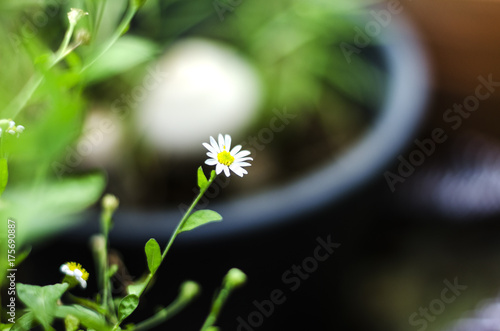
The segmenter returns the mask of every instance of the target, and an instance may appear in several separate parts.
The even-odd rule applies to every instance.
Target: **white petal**
[[[217,160],[217,155],[216,153],[208,152],[206,154],[207,156],[216,160]]]
[[[60,271],[66,274],[70,274],[72,277],[73,273],[74,272],[71,272],[68,266],[66,265],[68,264],[63,264],[62,266],[61,264]]]
[[[83,289],[85,289],[87,286],[87,282],[82,278],[78,277],[75,279],[77,279]]]
[[[231,151],[230,154],[234,156],[235,155],[240,151],[242,147],[241,145],[239,145],[235,146]]]
[[[224,167],[225,166],[219,163],[217,163],[216,168],[216,173],[217,175],[221,173],[223,171]]]
[[[229,167],[228,166],[224,166],[224,172],[227,178],[228,176],[229,178],[230,174]]]
[[[220,151],[220,149],[215,139],[211,136],[210,137],[210,143],[215,151],[217,152],[215,153],[219,153]]]
[[[224,149],[224,142],[225,144],[224,138],[222,134],[219,134],[218,140],[219,144],[219,151],[223,151]]]
[[[205,161],[205,165],[206,164],[210,166],[216,165],[218,162],[217,160],[213,159],[208,159]]]
[[[15,126],[15,122],[14,121],[10,121],[9,124],[9,128],[10,128]]]
[[[226,134],[225,137],[225,147],[227,151],[229,151],[231,146],[231,136],[228,134]]]
[[[240,151],[237,155],[234,156],[237,157],[243,157],[247,156],[251,154],[251,152],[247,150],[242,150],[244,151]]]
[[[253,161],[253,158],[249,157],[245,157],[241,158],[235,157],[235,161],[233,162],[240,162],[249,161]]]
[[[211,145],[207,143],[203,143],[202,145],[208,150],[213,153],[217,153],[217,150],[212,147],[214,146],[211,146]]]
[[[16,129],[16,130],[18,133],[22,133],[25,129],[24,126],[20,125],[18,125]]]
[[[247,166],[251,166],[251,164],[246,162],[234,162],[233,164],[236,166],[243,167]]]
[[[243,168],[236,166],[235,167],[233,163],[230,167],[231,170],[237,175],[241,177],[243,177],[244,173],[245,173]]]

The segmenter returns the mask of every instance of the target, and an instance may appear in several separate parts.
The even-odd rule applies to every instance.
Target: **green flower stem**
[[[98,5],[95,5],[99,8],[97,8],[96,19],[94,29],[95,32],[99,31],[100,26],[102,21],[103,15],[104,12],[107,4],[107,0],[101,0]]]
[[[105,47],[95,56],[81,69],[81,73],[88,69],[91,66],[104,54],[109,50],[124,33],[128,30],[130,23],[137,12],[139,8],[131,4],[128,7],[127,13]]]
[[[71,22],[71,20],[69,26],[66,32],[64,38],[58,50],[56,51],[54,60],[51,63],[49,67],[51,67],[62,60],[67,54],[68,47],[76,25],[76,22]]]
[[[240,287],[245,284],[247,278],[246,274],[237,268],[231,268],[223,279],[222,287],[212,305],[211,310],[200,331],[210,331],[218,329],[214,325],[223,307],[229,296],[233,290]]]
[[[159,325],[163,323],[181,311],[196,298],[199,293],[199,288],[196,288],[196,292],[190,294],[182,293],[182,291],[176,299],[167,307],[159,311],[154,315],[138,324],[133,331],[139,331],[148,330]]]
[[[179,231],[183,226],[186,221],[191,214],[194,208],[207,190],[216,178],[215,171],[212,171],[211,177],[210,178],[206,186],[205,187],[200,189],[200,192],[184,215],[170,239],[170,240],[162,254],[162,263],[163,261],[175,239],[179,233]]]
[[[200,191],[198,195],[194,200],[191,205],[182,218],[170,239],[162,254],[162,264],[169,250],[177,236],[180,232],[180,230],[192,212],[194,208],[215,179],[216,177],[215,171],[212,171],[211,176],[207,184],[204,188],[200,188]],[[154,275],[154,274],[149,273],[144,283],[145,285],[139,293],[139,297],[140,297],[149,284]],[[156,273],[159,268],[154,272]]]
[[[108,260],[107,262],[108,254],[108,241],[109,231],[110,225],[112,221],[112,216],[113,212],[108,209],[104,208],[104,209],[101,215],[101,222],[104,244],[102,249],[100,262],[101,268],[101,272],[103,291],[103,296],[102,303],[103,307],[109,311],[115,312],[114,304],[111,291],[110,280],[108,277]]]
[[[25,106],[44,79],[44,75],[34,74],[28,81],[15,98],[11,101],[7,107],[6,112],[7,117],[14,119]],[[50,70],[54,66],[62,60],[73,50],[80,45],[79,43],[69,48],[69,43],[73,34],[76,23],[70,22],[68,29],[66,30],[64,38],[57,52],[54,54],[55,56],[48,66],[46,70]]]
[[[177,299],[167,307],[163,309],[158,312],[153,316],[145,320],[136,326],[135,331],[148,330],[161,324],[177,314],[179,312],[193,300],[187,300]]]
[[[28,101],[34,93],[39,86],[43,80],[43,75],[41,76],[35,73],[28,81],[17,95],[9,104],[6,108],[5,113],[7,118],[15,119],[18,114],[26,105]]]
[[[213,302],[211,310],[200,331],[205,331],[214,325],[221,311],[231,292],[232,287],[225,285],[220,291],[217,296],[214,302]]]

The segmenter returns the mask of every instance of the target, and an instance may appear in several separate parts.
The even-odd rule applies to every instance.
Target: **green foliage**
[[[3,193],[6,187],[8,180],[8,168],[7,159],[3,158],[1,158],[0,161],[0,198]]]
[[[16,323],[14,324],[10,330],[11,331],[24,331],[31,330],[34,325],[35,321],[34,313],[32,311],[28,311],[19,318],[16,319]]]
[[[64,320],[65,328],[66,331],[77,331],[79,327],[80,323],[80,320],[76,317],[70,314],[66,316]]]
[[[139,65],[152,60],[154,56],[159,54],[160,49],[157,44],[154,43],[145,39],[132,36],[124,36],[117,41],[111,49],[107,52],[88,69],[85,76],[85,80],[87,84],[94,84],[110,78],[116,75],[126,72]],[[120,60],[116,61],[118,57]]]
[[[143,293],[144,290],[148,284],[143,278],[142,280],[138,281],[133,284],[130,284],[127,288],[127,293],[130,294],[136,295],[138,296]]]
[[[205,175],[203,171],[203,169],[201,166],[198,168],[197,175],[197,179],[198,187],[202,190],[206,190],[208,186],[208,180]]]
[[[16,215],[16,219],[22,220],[22,224],[18,225],[22,227],[22,231],[18,231],[18,244],[26,243],[64,229],[72,225],[70,216],[84,209],[91,204],[96,202],[100,196],[105,184],[105,177],[101,174],[89,174],[89,175],[46,182],[40,185],[37,190],[31,191],[29,195],[25,186],[17,187],[12,187],[6,191],[3,197],[9,204],[0,210],[0,217],[6,219],[12,215]],[[0,227],[0,234],[7,230]],[[25,207],[29,204],[29,208]]]
[[[107,323],[104,317],[92,310],[79,305],[65,305],[61,306],[57,306],[55,313],[55,317],[64,319],[67,315],[72,315],[81,322],[79,323],[89,329],[104,331],[111,330],[111,327]]]
[[[151,239],[146,243],[145,247],[145,251],[147,259],[148,267],[151,274],[154,274],[160,265],[162,261],[161,251],[160,247],[158,243],[155,239]]]
[[[130,7],[131,5],[133,9],[134,8],[138,9],[142,7],[147,1],[148,0],[130,0]]]
[[[139,298],[138,296],[133,294],[129,294],[121,300],[118,310],[118,318],[120,322],[122,321],[130,315],[137,307],[139,303]]]
[[[57,302],[68,288],[68,284],[58,284],[45,286],[25,285],[27,284],[17,283],[18,296],[19,298],[33,314],[34,318],[46,329],[52,329],[51,325],[56,313],[58,307]]]
[[[222,216],[216,212],[211,210],[199,210],[190,215],[183,225],[179,231],[179,233],[189,231],[207,223],[213,222],[222,221]]]

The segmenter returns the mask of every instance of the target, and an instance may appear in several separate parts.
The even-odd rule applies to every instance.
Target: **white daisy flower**
[[[60,271],[68,276],[73,277],[78,281],[82,288],[86,288],[89,275],[89,274],[80,264],[73,262],[68,262],[60,266]]]
[[[227,134],[224,136],[219,133],[218,140],[218,144],[212,136],[210,138],[210,144],[206,143],[202,145],[210,151],[206,155],[211,157],[204,162],[209,166],[216,165],[216,173],[219,174],[223,171],[226,176],[230,176],[230,170],[242,178],[243,175],[248,173],[243,167],[252,165],[246,161],[254,160],[249,156],[251,151],[241,150],[242,146],[237,144],[231,151],[231,136]]]

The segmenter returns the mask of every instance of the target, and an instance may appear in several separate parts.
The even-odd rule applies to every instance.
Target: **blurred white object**
[[[160,151],[182,155],[200,151],[201,143],[211,136],[219,133],[238,134],[251,122],[261,101],[261,84],[255,71],[248,62],[227,46],[207,40],[197,39],[190,39],[179,42],[170,48],[155,68],[156,76],[162,78],[160,82],[148,89],[148,94],[135,112],[140,132],[150,144]]]
[[[124,130],[122,120],[117,114],[103,110],[95,109],[90,112],[85,121],[82,134],[79,139],[77,145],[72,149],[68,150],[70,159],[75,164],[68,164],[69,166],[100,167],[108,168],[116,166],[122,163]]]

